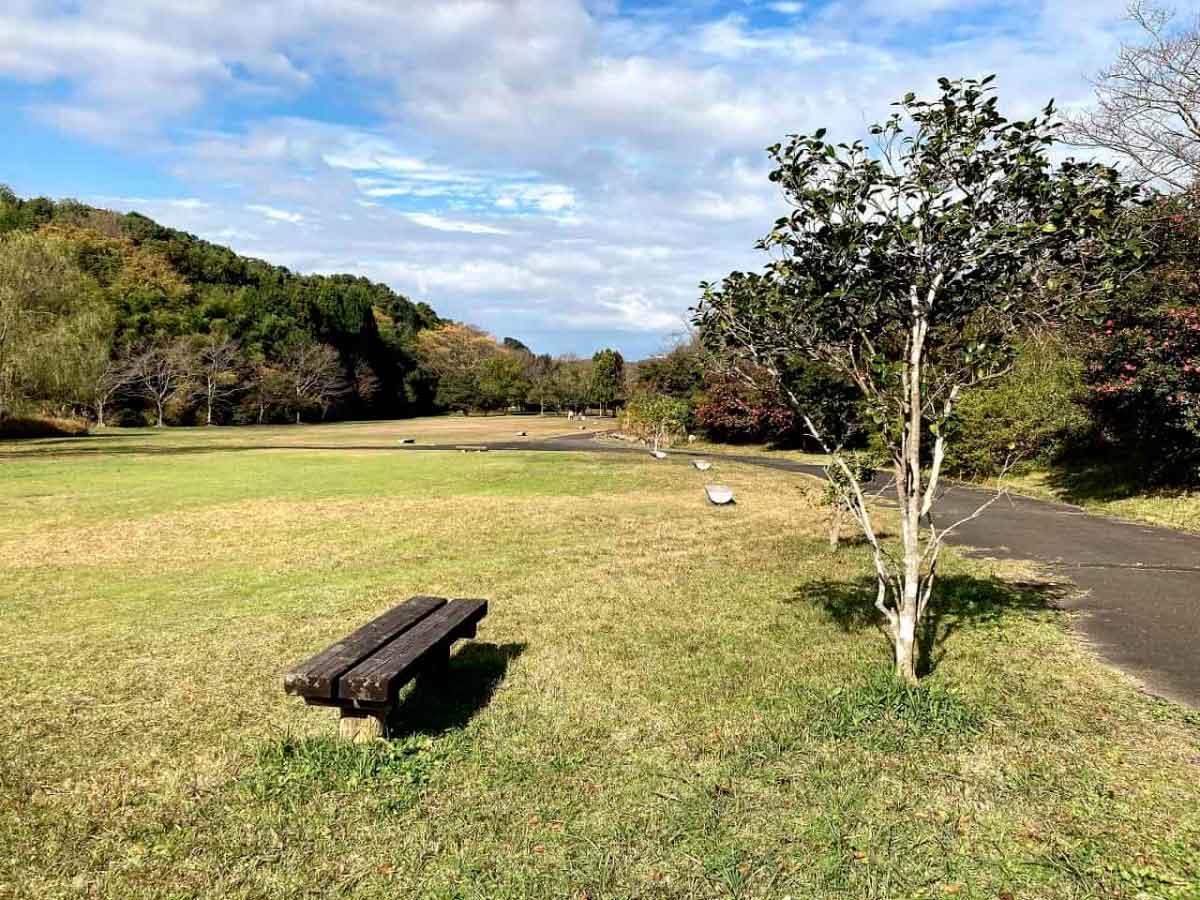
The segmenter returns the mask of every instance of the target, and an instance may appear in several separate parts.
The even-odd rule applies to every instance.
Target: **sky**
[[[0,102],[7,133],[0,145],[0,180],[24,196],[72,197],[104,207],[133,211],[299,272],[360,273],[498,336],[516,336],[539,352],[590,354],[611,345],[633,359],[664,350],[683,332],[701,281],[763,265],[754,245],[783,209],[764,149],[789,134],[826,127],[832,140],[859,138],[904,92],[933,93],[938,77],[997,75],[1002,112],[1029,115],[1053,96],[1064,109],[1089,103],[1089,77],[1111,60],[1127,31],[1123,0],[716,0],[674,4],[610,0],[5,0],[0,6]]]

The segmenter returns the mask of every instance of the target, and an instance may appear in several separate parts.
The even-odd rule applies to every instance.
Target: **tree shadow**
[[[994,578],[981,578],[965,575],[939,577],[918,633],[918,675],[925,675],[934,671],[944,657],[946,644],[955,633],[965,626],[994,624],[1007,614],[1058,608],[1058,602],[1070,593],[1071,585],[1049,582],[1007,582]],[[847,633],[855,633],[874,627],[886,636],[883,617],[875,606],[877,588],[874,578],[865,577],[851,582],[831,581],[811,582],[800,586],[788,602],[818,605],[837,626]]]
[[[1045,484],[1062,500],[1077,505],[1084,505],[1088,502],[1115,501],[1146,494],[1161,497],[1178,496],[1196,487],[1195,472],[1191,466],[1173,466],[1161,459],[1154,460],[1132,455],[1118,459],[1102,457],[1077,458],[1057,463],[1046,471]]]
[[[504,678],[511,662],[523,653],[527,646],[524,642],[500,644],[471,642],[451,657],[445,672],[434,682],[417,683],[401,700],[388,719],[388,732],[393,738],[416,734],[435,736],[464,726],[486,706]]]

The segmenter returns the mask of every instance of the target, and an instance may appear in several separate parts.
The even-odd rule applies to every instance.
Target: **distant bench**
[[[303,697],[308,704],[340,707],[339,735],[359,739],[384,735],[386,719],[396,703],[398,691],[414,677],[435,682],[445,677],[451,648],[456,639],[476,637],[477,623],[487,614],[487,601],[418,596],[401,603],[285,674],[284,688],[287,693]]]

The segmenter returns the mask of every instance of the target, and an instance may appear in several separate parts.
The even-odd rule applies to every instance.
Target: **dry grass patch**
[[[881,676],[888,646],[845,588],[869,572],[861,549],[827,552],[818,490],[810,481],[752,467],[721,466],[740,503],[731,509],[708,506],[700,486],[712,475],[642,457],[528,454],[216,454],[23,462],[0,488],[0,503],[28,501],[0,530],[0,687],[11,700],[0,711],[0,846],[0,897],[580,897],[935,897],[1184,896],[1200,875],[1197,723],[1174,707],[1139,696],[1124,679],[1095,664],[1037,599],[1013,593],[986,564],[949,560],[935,671],[923,691],[906,695]],[[405,695],[394,742],[363,748],[334,743],[334,715],[283,696],[280,672],[399,599],[420,592],[490,598],[478,641],[459,646],[446,691]]]

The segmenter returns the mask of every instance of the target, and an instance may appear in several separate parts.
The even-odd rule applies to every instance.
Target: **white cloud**
[[[403,213],[408,220],[424,227],[440,231],[469,233],[474,234],[501,235],[509,233],[507,230],[482,223],[448,219],[429,213],[417,212]]]
[[[260,214],[273,222],[283,222],[291,224],[301,224],[306,220],[303,214],[263,204],[247,204],[246,209]]]
[[[281,0],[263,5],[231,0],[105,0],[67,5],[11,0],[0,14],[0,79],[27,86],[28,115],[52,127],[109,143],[187,186],[187,196],[113,202],[303,271],[360,271],[430,301],[440,312],[503,332],[511,322],[533,330],[659,334],[676,330],[701,281],[761,263],[752,246],[783,208],[761,149],[790,133],[826,125],[832,138],[856,138],[906,89],[933,90],[936,76],[996,72],[1005,110],[1026,115],[1054,94],[1068,103],[1087,100],[1086,76],[1112,58],[1124,0],[968,0],[743,2],[737,14],[696,12],[717,4],[653,8],[626,15],[618,3],[572,0],[443,0],[437,3]],[[74,193],[152,193],[151,188],[104,187],[102,170]],[[785,17],[762,26],[761,9]]]

